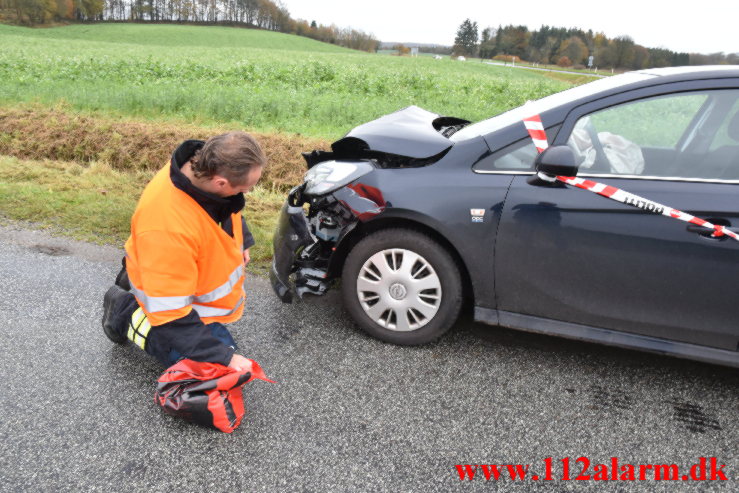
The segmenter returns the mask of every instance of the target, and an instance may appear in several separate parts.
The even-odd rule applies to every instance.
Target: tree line
[[[39,25],[55,21],[92,19],[100,16],[104,7],[104,0],[0,0],[0,10],[12,13],[16,23],[27,25]]]
[[[648,48],[638,44],[629,36],[620,36],[610,39],[602,33],[595,33],[591,30],[585,31],[581,29],[552,27],[545,25],[538,30],[529,31],[528,26],[501,26],[497,28],[487,27],[478,35],[478,23],[467,18],[458,28],[453,51],[454,55],[477,56],[484,58],[502,58],[513,57],[533,63],[554,64],[584,68],[591,55],[593,59],[593,67],[635,70],[652,67],[716,64],[739,64],[739,53],[726,54],[722,53],[704,54],[675,52],[664,48]]]
[[[38,25],[53,22],[73,21],[158,22],[217,24],[257,28],[299,35],[325,42],[363,51],[376,51],[379,41],[369,34],[353,29],[340,28],[334,25],[324,25],[300,19],[293,19],[287,9],[280,1],[264,0],[0,0],[0,9],[13,13],[17,24]]]

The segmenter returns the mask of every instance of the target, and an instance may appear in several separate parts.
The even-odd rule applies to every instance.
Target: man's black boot
[[[122,267],[116,277],[115,284],[116,285],[129,292],[131,288],[129,280],[126,269],[126,259],[124,256],[122,259]]]
[[[127,339],[123,333],[123,330],[116,329],[124,329],[118,325],[125,325],[125,319],[122,319],[120,312],[122,307],[122,303],[126,302],[127,298],[132,296],[128,292],[116,285],[108,289],[104,296],[104,312],[102,322],[105,335],[112,341],[119,344],[124,343]]]

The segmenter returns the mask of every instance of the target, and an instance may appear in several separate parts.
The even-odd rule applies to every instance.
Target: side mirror
[[[566,146],[556,146],[550,147],[538,155],[535,161],[535,169],[538,175],[543,179],[542,174],[549,177],[559,176],[572,177],[576,177],[578,170],[578,166],[573,152],[571,148]]]

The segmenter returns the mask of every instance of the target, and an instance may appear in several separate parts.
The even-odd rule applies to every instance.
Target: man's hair
[[[263,151],[257,141],[246,132],[235,131],[211,137],[204,145],[191,159],[192,170],[195,177],[200,178],[209,178],[217,174],[227,179],[232,186],[244,183],[247,174],[254,166],[264,166],[267,161]]]

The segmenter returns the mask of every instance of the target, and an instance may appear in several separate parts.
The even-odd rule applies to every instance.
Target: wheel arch
[[[426,235],[441,245],[450,255],[459,268],[462,281],[463,297],[474,300],[474,291],[472,281],[467,266],[455,246],[442,234],[430,225],[415,218],[396,216],[382,217],[363,223],[359,223],[336,245],[336,249],[332,255],[329,263],[328,272],[329,277],[334,278],[340,277],[344,264],[349,253],[358,242],[369,235],[385,229],[398,228],[404,228],[414,230]]]

